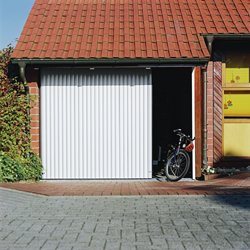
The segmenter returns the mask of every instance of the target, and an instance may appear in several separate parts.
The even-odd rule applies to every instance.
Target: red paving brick
[[[49,196],[110,196],[131,195],[135,196],[144,195],[222,195],[220,194],[227,195],[233,194],[244,195],[250,194],[250,172],[246,172],[235,175],[207,181],[186,181],[172,182],[152,180],[120,180],[92,181],[88,180],[84,181],[41,181],[37,183],[1,183],[0,187]]]

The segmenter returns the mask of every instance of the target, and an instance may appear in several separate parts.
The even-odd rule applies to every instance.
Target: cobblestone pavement
[[[78,196],[58,197],[47,197],[4,188],[0,188],[0,249],[7,250],[65,249],[95,249],[126,250],[134,249],[138,250],[157,249],[212,249],[238,249],[250,249],[250,195],[202,195],[148,196],[82,197]]]
[[[49,181],[41,181],[37,183],[1,183],[0,187],[8,188],[38,194],[50,196],[111,196],[129,195],[133,196],[148,195],[203,195],[240,194],[238,195],[246,194],[250,195],[250,172],[246,172],[239,174],[225,177],[208,181],[190,181],[168,182],[164,180],[158,181],[156,179],[146,180],[108,180],[104,181],[100,180],[75,180],[71,181],[67,180]]]

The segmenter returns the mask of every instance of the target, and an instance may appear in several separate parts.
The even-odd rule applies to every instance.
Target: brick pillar
[[[213,143],[214,139],[213,124],[214,124],[213,117],[213,98],[214,100],[213,93],[213,63],[214,62],[210,61],[207,68],[207,112],[207,117],[208,125],[207,129],[208,129],[207,139],[208,153],[207,151],[208,162],[207,166],[213,166],[213,150],[214,148]]]
[[[32,150],[39,155],[40,155],[40,106],[39,99],[40,101],[39,93],[40,95],[39,82],[39,70],[36,70],[32,68],[27,68],[26,71],[26,76],[27,82],[29,86],[31,96],[35,96],[35,102],[30,104],[34,107],[30,111],[32,117],[31,124],[31,132],[30,130],[31,136],[31,142]]]

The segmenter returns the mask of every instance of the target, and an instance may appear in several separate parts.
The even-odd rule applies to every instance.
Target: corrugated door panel
[[[151,70],[141,69],[97,69],[93,71],[88,69],[58,69],[46,68],[42,70],[41,88],[41,156],[45,171],[44,179],[76,179],[124,178],[152,178],[152,87]]]

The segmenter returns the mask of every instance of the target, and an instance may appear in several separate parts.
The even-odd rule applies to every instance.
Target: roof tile
[[[40,41],[37,46],[37,50],[42,50],[44,45],[45,44],[41,41]]]
[[[222,0],[157,0],[145,1],[137,0],[129,1],[99,0],[91,1],[63,0],[36,0],[28,18],[13,54],[13,58],[96,58],[158,58],[165,58],[210,57],[204,39],[200,34],[250,34],[250,12],[249,3],[244,0],[232,0],[228,1]]]

